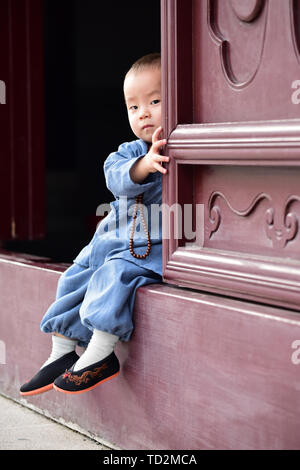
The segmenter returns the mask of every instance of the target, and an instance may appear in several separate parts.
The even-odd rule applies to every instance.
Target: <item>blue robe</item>
[[[133,328],[132,316],[136,291],[142,285],[161,282],[162,268],[161,195],[161,172],[152,173],[140,184],[133,183],[130,176],[130,168],[148,152],[147,142],[138,140],[122,144],[117,151],[109,155],[104,164],[104,172],[108,189],[113,193],[115,199],[110,205],[110,212],[100,223],[90,243],[83,248],[72,264],[60,278],[55,302],[50,306],[41,323],[41,329],[45,332],[56,332],[79,341],[79,345],[86,346],[94,328],[117,335],[124,341],[129,341]],[[132,214],[136,196],[143,193],[144,213],[152,245],[150,253],[146,259],[137,259],[132,256],[129,249],[129,236],[132,223]],[[147,248],[147,239],[140,216],[136,221],[136,230],[134,238],[134,251],[138,254],[144,254]],[[100,210],[105,208],[100,206]]]
[[[142,139],[121,145],[117,152],[110,154],[104,164],[104,171],[107,187],[113,194],[116,200],[110,204],[112,212],[100,223],[92,240],[80,253],[73,262],[83,266],[89,266],[95,269],[108,260],[120,258],[125,259],[144,268],[150,269],[158,274],[162,274],[161,214],[159,210],[161,203],[161,172],[151,173],[142,184],[135,184],[130,177],[130,169],[136,162],[148,152],[147,145]],[[144,192],[143,202],[148,228],[151,238],[152,247],[149,255],[146,259],[140,260],[132,257],[129,250],[129,237],[132,220],[131,213],[134,205],[136,196]],[[137,230],[141,229],[141,232],[136,232],[134,245],[136,254],[143,254],[147,247],[147,239],[139,216],[136,223]],[[154,222],[154,228],[151,223],[152,218]]]

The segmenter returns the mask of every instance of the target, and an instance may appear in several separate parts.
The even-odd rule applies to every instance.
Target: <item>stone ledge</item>
[[[300,316],[295,312],[174,287],[169,285],[152,285],[138,289],[134,315],[135,331],[130,343],[119,343],[116,351],[121,363],[121,374],[115,379],[86,394],[71,397],[52,391],[25,401],[56,419],[72,423],[118,448],[126,449],[185,450],[206,449],[300,449],[300,366],[292,363],[292,343],[300,337]],[[0,393],[19,400],[19,388],[37,369],[48,356],[51,343],[51,337],[40,332],[39,323],[43,313],[54,299],[58,277],[67,266],[55,266],[50,263],[2,253],[0,257],[0,339],[6,345],[6,365],[0,365]]]

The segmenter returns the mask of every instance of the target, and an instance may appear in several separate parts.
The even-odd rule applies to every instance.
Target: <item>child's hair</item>
[[[148,67],[161,67],[161,54],[159,53],[151,53],[144,56],[139,59],[133,64],[129,70],[126,75],[127,75],[132,72],[136,72],[144,69]]]

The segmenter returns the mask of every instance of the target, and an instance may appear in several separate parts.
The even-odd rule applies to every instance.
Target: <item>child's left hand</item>
[[[142,158],[135,163],[132,167],[130,171],[130,175],[133,182],[138,183],[142,183],[149,174],[150,173],[154,173],[158,171],[163,174],[167,174],[167,170],[162,165],[163,162],[169,162],[171,158],[159,154],[160,148],[164,146],[168,142],[164,139],[159,141],[159,136],[162,131],[162,127],[158,127],[154,132],[152,138],[152,144],[150,149],[148,153]]]
[[[158,171],[163,174],[167,174],[167,170],[162,165],[163,162],[169,162],[170,160],[169,156],[160,155],[160,148],[167,144],[167,139],[159,140],[159,137],[162,131],[162,127],[158,127],[154,132],[152,138],[152,145],[149,151],[144,158],[144,162],[148,172],[150,173],[154,173]]]

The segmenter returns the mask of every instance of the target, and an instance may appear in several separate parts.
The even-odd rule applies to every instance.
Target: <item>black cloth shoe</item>
[[[69,353],[56,360],[39,370],[35,376],[29,381],[24,384],[20,389],[20,394],[23,396],[28,396],[40,394],[52,389],[53,387],[54,380],[66,370],[66,368],[69,368],[76,363],[79,357],[75,351]]]
[[[94,388],[104,382],[114,377],[119,374],[120,368],[119,361],[114,352],[102,360],[87,367],[74,372],[74,366],[59,377],[54,382],[54,389],[61,392],[69,394],[77,394],[86,392]]]

